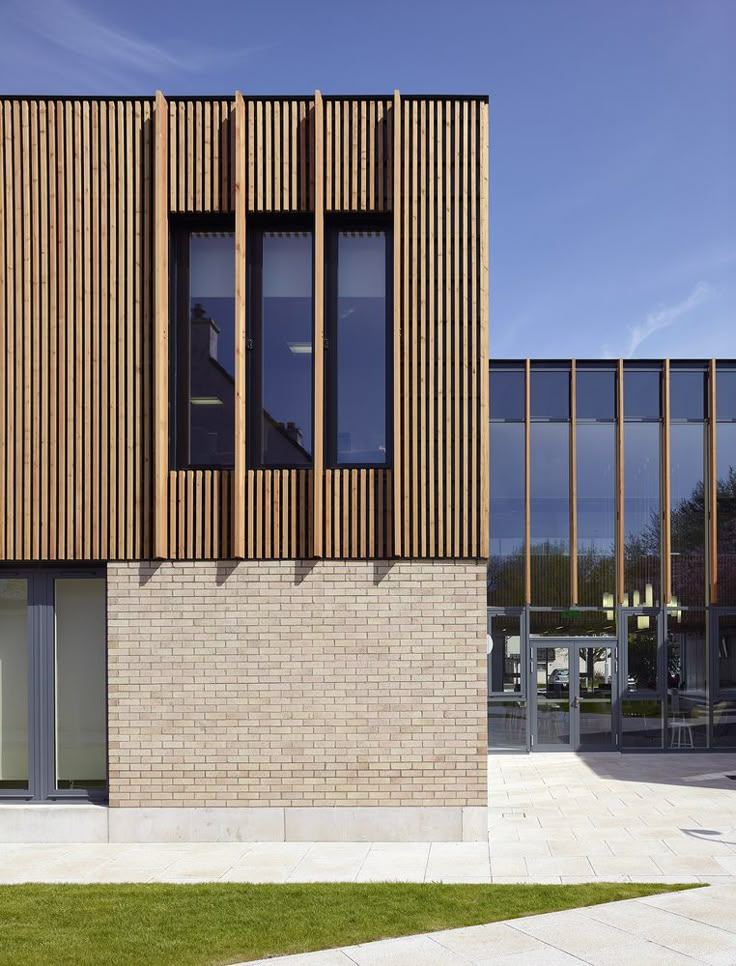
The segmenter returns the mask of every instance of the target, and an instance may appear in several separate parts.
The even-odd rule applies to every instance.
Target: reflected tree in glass
[[[524,540],[525,522],[524,503],[525,481],[525,448],[524,425],[518,422],[490,422],[490,551],[488,569],[488,604],[500,606],[516,606],[524,603]]]
[[[531,480],[531,535],[532,603],[541,606],[564,605],[570,603],[570,541],[569,458],[570,432],[569,423],[552,422],[531,424],[530,468]]]

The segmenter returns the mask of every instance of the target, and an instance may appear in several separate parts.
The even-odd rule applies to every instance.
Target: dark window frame
[[[106,579],[106,569],[100,566],[52,567],[0,567],[0,579],[21,579],[26,581],[27,590],[28,726],[28,789],[0,789],[0,801],[42,802],[48,804],[70,802],[89,802],[104,804],[108,801],[109,776],[109,720],[107,659],[105,663],[105,725],[107,754],[105,787],[62,789],[56,785],[55,696],[55,613],[54,584],[57,579]],[[107,654],[108,638],[106,616],[105,649]],[[107,600],[107,583],[104,594]]]
[[[235,219],[233,214],[191,215],[172,216],[170,220],[170,317],[174,322],[170,327],[169,380],[169,460],[171,468],[187,470],[233,469],[235,463],[195,463],[190,460],[190,338],[191,334],[189,300],[189,241],[192,234],[202,232],[235,233]]]
[[[393,236],[391,218],[381,215],[335,215],[326,217],[325,232],[325,325],[324,370],[325,377],[324,438],[325,467],[341,469],[391,469],[393,462],[393,334],[395,321],[393,317]],[[337,316],[338,276],[338,235],[350,231],[362,232],[371,231],[383,231],[385,238],[385,293],[386,315],[385,338],[385,429],[386,459],[381,462],[341,462],[337,459],[338,449],[338,320]]]
[[[314,337],[315,274],[315,235],[313,218],[290,214],[249,215],[247,226],[246,251],[246,370],[247,391],[246,406],[246,458],[248,467],[252,469],[314,469],[314,438],[319,429],[315,425],[314,402],[314,360],[317,349]],[[268,232],[308,232],[312,245],[312,313],[311,326],[312,348],[312,389],[311,396],[312,452],[307,463],[281,463],[277,465],[263,462],[260,456],[263,444],[262,423],[262,406],[263,377],[260,348],[263,334],[262,300],[263,282],[263,236]]]

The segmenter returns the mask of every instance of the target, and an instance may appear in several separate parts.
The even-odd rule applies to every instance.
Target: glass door
[[[532,730],[532,749],[537,750],[569,750],[574,747],[572,740],[571,697],[571,648],[569,644],[544,643],[532,645],[532,676],[534,699]]]
[[[610,639],[592,640],[572,640],[531,642],[531,668],[533,687],[532,750],[586,750],[590,751],[615,750],[618,745],[618,730],[615,717],[616,642]]]
[[[610,750],[617,745],[618,732],[614,726],[613,695],[615,645],[594,646],[587,644],[574,647],[576,673],[575,678],[576,693],[572,699],[576,727],[577,747],[581,750]]]
[[[713,617],[713,645],[711,649],[713,657],[712,722],[712,743],[715,748],[736,748],[736,611],[714,610]]]

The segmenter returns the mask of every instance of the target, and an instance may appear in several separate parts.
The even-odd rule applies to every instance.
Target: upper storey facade
[[[309,97],[137,98],[4,98],[0,109],[0,561],[89,561],[149,559],[404,557],[484,558],[488,551],[488,398],[487,99],[470,97],[324,97],[318,92]]]

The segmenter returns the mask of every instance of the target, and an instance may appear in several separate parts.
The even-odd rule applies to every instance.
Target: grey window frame
[[[0,578],[26,580],[27,586],[28,629],[27,647],[28,669],[28,789],[0,789],[0,800],[53,803],[58,802],[91,802],[103,804],[108,800],[109,760],[106,764],[106,783],[104,788],[60,789],[56,787],[55,772],[55,651],[54,584],[56,579],[106,579],[105,568],[96,566],[80,567],[0,568]],[[105,726],[107,734],[108,720],[108,686],[106,669],[105,686]],[[107,625],[104,644],[107,650]]]
[[[520,691],[507,691],[489,690],[486,697],[490,700],[497,699],[502,700],[526,700],[528,688],[528,646],[527,623],[528,610],[527,606],[517,607],[501,607],[487,606],[486,610],[487,622],[487,635],[491,634],[493,617],[514,617],[519,619],[520,637]]]

